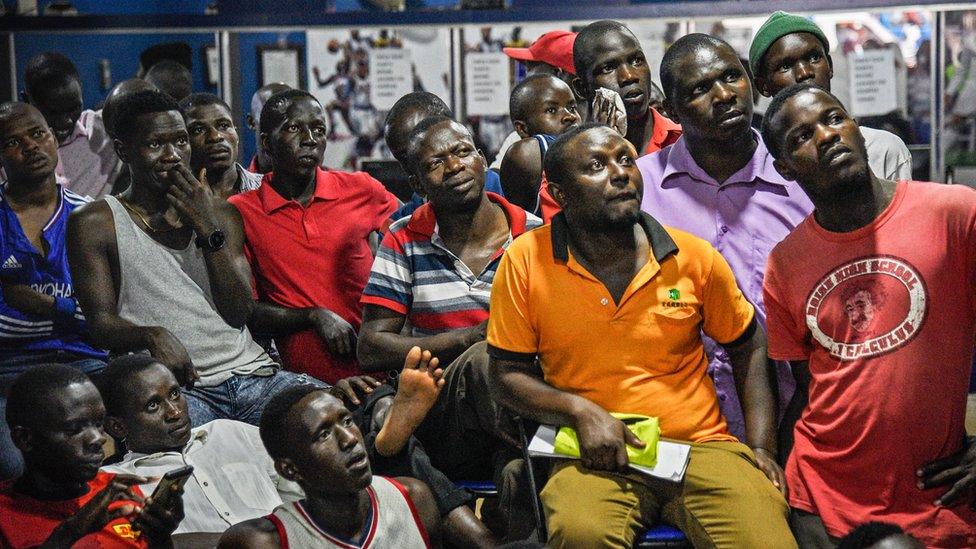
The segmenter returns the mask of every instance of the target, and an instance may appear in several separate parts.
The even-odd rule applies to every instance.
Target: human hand
[[[918,487],[923,490],[944,486],[951,486],[934,503],[938,506],[953,506],[965,498],[969,498],[971,507],[976,508],[976,449],[976,437],[968,439],[966,446],[953,455],[930,462],[922,467],[916,472],[918,479]]]
[[[56,300],[53,296],[38,292],[26,284],[20,283],[9,283],[4,281],[2,285],[3,299],[6,303],[15,309],[28,314],[43,315],[44,311],[49,313],[54,308]]]
[[[364,397],[372,392],[375,388],[380,386],[381,382],[367,375],[361,376],[353,376],[339,380],[333,387],[331,391],[334,396],[346,401],[355,406],[360,404],[360,396]]]
[[[148,539],[150,548],[165,545],[170,539],[172,534],[184,518],[184,510],[182,498],[183,490],[182,486],[171,485],[171,494],[168,499],[168,505],[163,506],[153,505],[154,498],[146,498],[144,505],[137,512],[137,516],[132,522],[134,528],[138,530]]]
[[[486,320],[481,323],[463,330],[459,330],[459,335],[463,337],[465,342],[465,347],[469,347],[474,344],[486,339],[488,321]]]
[[[758,467],[781,493],[785,498],[787,495],[787,486],[785,478],[785,474],[776,461],[774,456],[764,448],[752,448]]]
[[[191,389],[199,377],[185,348],[179,340],[167,329],[160,327],[149,328],[148,335],[148,348],[150,355],[169,368],[174,374],[181,385]]]
[[[645,445],[623,422],[593,403],[577,420],[574,426],[579,439],[581,459],[584,467],[595,470],[621,472],[626,472],[629,460],[626,450],[626,445],[644,449]]]
[[[143,503],[143,499],[131,491],[132,486],[149,482],[147,478],[135,475],[117,474],[111,482],[76,512],[60,524],[52,533],[45,546],[70,546],[85,536],[103,529],[107,524],[119,518],[136,514]],[[126,501],[123,505],[112,506],[112,503]]]
[[[180,163],[170,171],[170,176],[173,181],[167,192],[166,198],[184,221],[190,225],[198,236],[208,237],[219,227],[215,210],[215,198],[210,186],[206,182],[206,168],[200,170],[199,178],[193,175],[187,167]]]
[[[616,130],[620,135],[625,136],[627,131],[627,119],[625,109],[618,93],[612,90],[605,88],[597,88],[590,111],[589,118],[589,122],[606,125]]]
[[[348,357],[353,355],[356,349],[357,335],[351,324],[335,313],[325,308],[310,309],[309,316],[309,321],[316,332],[324,342],[331,353],[340,357]]]

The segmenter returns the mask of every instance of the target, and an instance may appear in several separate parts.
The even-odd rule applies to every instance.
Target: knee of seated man
[[[575,463],[556,469],[540,495],[545,508],[547,527],[551,544],[555,546],[574,547],[612,547],[631,546],[640,523],[637,516],[640,504],[635,486],[622,476],[590,472]]]

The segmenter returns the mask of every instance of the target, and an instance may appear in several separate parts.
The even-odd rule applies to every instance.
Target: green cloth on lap
[[[626,449],[630,463],[654,469],[657,459],[657,446],[660,436],[660,431],[658,418],[633,414],[611,413],[613,417],[619,419],[645,444],[645,448],[637,448],[627,445]],[[554,453],[579,458],[580,454],[580,446],[577,434],[572,427],[560,427],[557,432],[554,443]]]

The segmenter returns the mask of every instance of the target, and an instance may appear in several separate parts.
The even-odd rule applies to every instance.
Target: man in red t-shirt
[[[321,168],[328,131],[324,109],[310,93],[289,89],[271,97],[263,108],[260,125],[265,152],[274,160],[275,171],[266,175],[260,188],[228,199],[242,214],[246,236],[245,251],[252,268],[258,301],[249,326],[257,333],[275,335],[286,368],[311,375],[329,383],[362,373],[355,359],[357,331],[362,320],[359,300],[368,278],[373,259],[368,240],[372,233],[386,229],[388,218],[398,207],[398,201],[381,183],[364,173],[325,171]]]
[[[815,211],[771,251],[764,287],[771,358],[791,362],[798,387],[783,424],[793,432],[779,446],[792,449],[786,469],[794,532],[801,547],[828,547],[862,522],[883,521],[896,524],[929,547],[976,547],[976,512],[971,505],[976,491],[976,443],[966,438],[964,418],[976,336],[976,192],[964,187],[879,179],[870,169],[864,140],[855,121],[828,91],[810,84],[798,84],[779,93],[766,112],[762,135],[783,177],[796,180],[814,203]]]
[[[51,364],[38,366],[22,374],[12,385],[6,411],[12,439],[25,458],[25,472],[21,477],[0,485],[0,547],[16,549],[24,547],[125,548],[165,547],[171,545],[171,535],[183,517],[182,498],[176,494],[169,509],[154,508],[142,496],[137,485],[148,482],[147,478],[99,472],[106,436],[102,428],[105,411],[99,392],[84,374],[68,366]]]

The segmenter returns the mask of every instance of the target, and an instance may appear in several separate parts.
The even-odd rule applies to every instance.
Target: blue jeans
[[[66,364],[90,376],[100,372],[107,366],[104,361],[92,358],[85,358],[75,354],[56,351],[36,353],[30,355],[14,356],[0,359],[0,481],[18,477],[23,471],[23,461],[21,453],[14,445],[11,439],[9,427],[5,418],[7,395],[15,379],[21,374],[35,366],[53,363]]]
[[[219,385],[210,387],[195,387],[184,392],[192,425],[196,427],[217,419],[231,419],[257,425],[266,404],[276,393],[293,386],[307,384],[328,388],[328,385],[306,374],[298,374],[274,368],[260,370],[261,374],[235,375]]]

